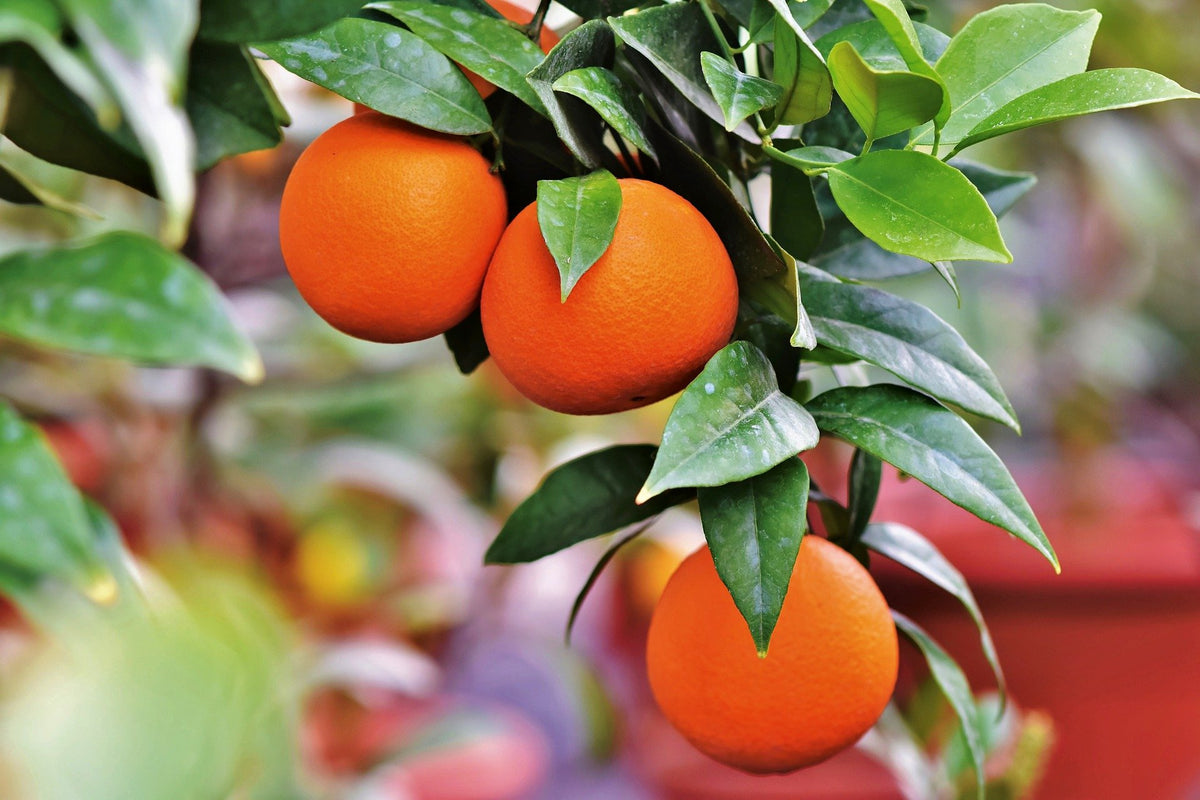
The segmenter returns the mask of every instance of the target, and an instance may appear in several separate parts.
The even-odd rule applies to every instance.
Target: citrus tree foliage
[[[1013,411],[993,372],[952,327],[922,306],[874,284],[932,268],[956,290],[955,261],[1011,262],[997,219],[1034,183],[1029,175],[1000,171],[959,157],[978,142],[1074,116],[1196,96],[1163,76],[1133,68],[1086,71],[1099,14],[1025,2],[980,13],[951,35],[925,25],[923,8],[900,0],[561,0],[577,16],[548,54],[536,45],[549,2],[542,3],[529,26],[510,23],[477,0],[140,0],[136,9],[99,0],[7,0],[0,9],[0,199],[87,214],[36,183],[14,153],[116,180],[161,201],[159,237],[123,231],[0,256],[0,333],[38,345],[147,363],[207,366],[254,381],[262,368],[209,281],[178,252],[191,216],[195,174],[228,156],[275,145],[288,118],[256,62],[262,56],[351,100],[430,129],[465,136],[495,160],[514,211],[537,198],[546,242],[560,270],[563,298],[607,248],[621,205],[613,176],[645,177],[677,191],[710,219],[738,272],[743,309],[737,333],[679,397],[659,443],[604,449],[557,468],[509,520],[487,554],[492,562],[526,561],[648,519],[672,505],[696,499],[719,572],[765,653],[811,506],[820,511],[833,540],[862,558],[873,549],[912,567],[978,611],[961,577],[917,532],[870,520],[884,461],[1056,560],[1053,549],[1004,465],[960,415],[962,411],[1018,428]],[[16,596],[47,579],[69,581],[95,593],[105,566],[76,495],[35,431],[0,400],[0,587]],[[822,494],[794,458],[825,435],[857,446],[846,505]],[[891,384],[842,388],[809,397],[796,375],[803,364],[871,363],[895,377]],[[445,337],[461,368],[472,369],[487,356],[475,316]],[[954,664],[911,623],[902,621],[955,699],[960,693]],[[758,177],[769,187],[769,205],[751,210],[749,185]],[[457,66],[472,70],[498,88],[485,101]],[[983,646],[994,663],[990,640],[980,621]]]

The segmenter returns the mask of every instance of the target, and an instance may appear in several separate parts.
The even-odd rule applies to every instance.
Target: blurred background
[[[205,175],[186,253],[219,282],[265,359],[267,380],[253,388],[208,371],[149,369],[1,343],[0,391],[36,417],[77,485],[109,511],[149,577],[143,590],[167,621],[152,628],[130,608],[111,632],[83,604],[55,612],[56,645],[42,640],[24,618],[0,602],[0,797],[75,800],[78,776],[89,775],[90,799],[300,797],[409,800],[809,798],[856,800],[967,797],[973,781],[951,715],[907,649],[896,703],[859,749],[789,778],[750,778],[706,760],[671,731],[652,708],[641,659],[650,610],[674,566],[703,540],[694,508],[674,509],[614,558],[583,604],[569,648],[563,632],[576,595],[610,542],[589,542],[529,566],[483,568],[481,555],[504,518],[552,466],[608,443],[657,441],[672,401],[606,418],[568,418],[528,404],[489,363],[463,378],[441,339],[403,346],[372,345],[340,335],[307,310],[287,279],[276,238],[279,196],[291,165],[308,141],[351,112],[350,104],[276,69],[269,72],[294,120],[283,146],[226,161]],[[1038,174],[1038,184],[1003,222],[1014,264],[961,267],[962,305],[932,272],[888,282],[888,289],[925,302],[951,322],[996,370],[1024,425],[1023,437],[986,422],[978,427],[1011,466],[1063,560],[1059,578],[1032,552],[922,487],[889,474],[876,516],[919,526],[966,575],[991,626],[1012,697],[990,732],[989,797],[1070,800],[1200,799],[1200,431],[1200,108],[1174,104],[1031,130],[971,152],[972,159]],[[1105,14],[1090,67],[1141,66],[1200,88],[1200,4],[1194,0],[1058,0],[1063,8],[1097,7]],[[107,213],[96,223],[41,209],[0,205],[0,251],[116,224],[154,231],[154,203],[115,184],[35,166],[60,194]],[[972,621],[951,598],[882,558],[871,565],[891,605],[915,618],[961,661],[985,707],[998,704]],[[826,444],[805,458],[826,492],[843,492],[849,452]],[[931,2],[931,22],[951,31],[988,2]]]

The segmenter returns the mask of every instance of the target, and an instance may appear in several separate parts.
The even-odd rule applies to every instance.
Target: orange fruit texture
[[[634,179],[621,179],[622,207],[610,246],[562,302],[559,271],[541,235],[535,202],[520,212],[505,231],[488,270],[480,302],[484,337],[500,371],[524,396],[548,408],[571,414],[604,414],[654,403],[682,389],[730,338],[736,319],[739,292],[731,260],[712,226],[688,201],[661,185]]]
[[[708,547],[702,547],[687,558],[670,579],[652,617],[647,644],[648,675],[656,701],[668,720],[697,748],[718,761],[751,773],[782,773],[813,765],[854,744],[877,721],[893,692],[898,671],[898,642],[887,604],[869,573],[847,551],[811,534],[803,540],[783,607],[766,656],[760,659],[747,626],[717,573]]]
[[[458,323],[476,307],[487,265],[506,223],[507,203],[501,180],[490,171],[490,162],[461,139],[424,130],[374,111],[346,118],[319,136],[302,154],[286,182],[280,212],[280,242],[286,266],[301,295],[316,312],[337,329],[357,337],[380,342],[409,342],[438,335]]]
[[[502,0],[487,0],[488,4],[510,21],[523,25],[533,21],[533,11],[521,6]],[[496,91],[496,87],[477,74],[465,68],[459,66],[468,80],[481,96],[486,99]],[[548,27],[543,26],[539,38],[539,45],[543,52],[548,52],[560,41],[560,37]],[[370,109],[361,103],[354,103],[354,113],[361,113]]]

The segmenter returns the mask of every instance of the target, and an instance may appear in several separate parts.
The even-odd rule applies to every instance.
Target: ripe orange
[[[286,266],[303,298],[331,325],[354,336],[380,342],[409,342],[440,334],[462,320],[476,305],[486,267],[506,222],[507,208],[503,186],[485,158],[460,139],[424,130],[373,111],[345,119],[319,136],[300,157],[287,180],[280,211],[280,241]]]
[[[729,256],[712,226],[689,202],[663,186],[637,179],[622,179],[622,210],[609,248],[577,283],[565,302],[561,301],[559,272],[540,232],[535,202],[515,217],[500,241],[485,279],[481,303],[483,333],[499,369],[518,390],[542,406],[566,413],[597,414],[626,410],[660,400],[682,389],[729,339],[736,319],[738,296],[736,278]]]
[[[878,719],[894,690],[898,666],[897,637],[887,604],[868,572],[851,555],[826,540],[811,535],[804,538],[788,591],[766,658],[759,657],[746,624],[717,573],[707,546],[689,556],[670,579],[652,617],[647,646],[648,673],[654,696],[667,719],[702,752],[723,763],[754,773],[783,773],[818,763],[856,742]]]

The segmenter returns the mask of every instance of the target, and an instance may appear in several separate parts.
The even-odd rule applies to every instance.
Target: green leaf
[[[869,523],[877,501],[882,478],[882,461],[860,449],[856,449],[852,458],[848,476],[847,535],[851,542],[859,540]]]
[[[621,537],[608,548],[599,559],[575,598],[568,619],[564,634],[564,643],[569,645],[575,624],[583,604],[606,567],[621,549],[638,537],[646,530],[653,521],[649,520],[636,525],[632,531]]]
[[[356,102],[423,127],[448,133],[466,135],[486,132],[491,129],[491,119],[479,95],[459,69],[418,35],[380,21],[357,18],[344,18],[312,35],[259,45],[259,49],[290,71]]]
[[[59,578],[85,590],[105,574],[94,548],[81,496],[71,484],[43,436],[4,401],[0,399],[0,571],[32,583],[44,578]]]
[[[1039,87],[1085,70],[1091,48],[1100,20],[1100,14],[1092,10],[1072,12],[1037,3],[1024,3],[1000,6],[974,16],[954,37],[936,65],[950,93],[952,112],[942,132],[942,142],[954,147],[980,122],[1011,100]],[[914,135],[914,140],[921,144],[932,143],[932,131],[925,130]]]
[[[1013,260],[1002,239],[995,216],[978,190],[959,171],[931,156],[914,151],[877,151],[832,167],[828,173],[830,188],[837,203],[850,221],[865,235],[887,250],[933,262],[967,259],[1007,263]]]
[[[872,18],[834,30],[821,37],[815,44],[819,51],[827,58],[837,44],[844,42],[852,44],[863,60],[877,70],[885,71],[908,70],[907,63],[886,29],[878,20]],[[924,60],[932,65],[945,50],[951,38],[939,30],[928,25],[913,23]]]
[[[251,382],[261,378],[262,364],[252,344],[232,325],[224,299],[215,285],[186,259],[145,236],[115,231],[70,247],[18,251],[0,260],[0,333],[44,346],[156,364],[203,365],[221,369]]]
[[[929,667],[931,674],[960,720],[975,771],[978,797],[982,800],[984,796],[984,769],[985,755],[981,733],[981,720],[966,676],[950,656],[911,619],[893,610],[892,615],[898,629],[906,635],[921,651]]]
[[[198,34],[200,38],[232,43],[268,42],[315,32],[341,18],[356,13],[362,6],[365,0],[200,0],[200,21]]]
[[[799,38],[784,19],[776,17],[774,35],[774,82],[784,87],[784,93],[777,106],[777,119],[784,124],[805,124],[829,114],[833,91],[832,80],[827,66],[818,52]]]
[[[811,179],[804,173],[779,166],[773,166],[770,171],[771,185],[770,228],[772,235],[785,251],[802,260],[809,258],[818,248],[824,233],[824,222],[820,213]]]
[[[1005,529],[1040,552],[1059,570],[1058,560],[1037,519],[1001,460],[962,418],[926,396],[905,387],[890,385],[838,388],[815,397],[807,406],[821,430],[843,439],[907,473],[985,521]]]
[[[487,359],[490,354],[486,341],[483,336],[480,313],[477,307],[466,318],[443,334],[446,343],[460,372],[465,375],[471,373]]]
[[[581,177],[539,181],[537,191],[537,215],[542,235],[560,273],[561,300],[565,302],[570,292],[587,271],[607,251],[616,228],[622,205],[621,187],[616,178],[605,169]]]
[[[199,170],[207,169],[227,156],[273,147],[282,139],[276,118],[273,100],[263,92],[272,90],[265,83],[258,66],[245,49],[233,44],[196,42],[192,50],[186,101],[186,110],[196,137],[195,167]]]
[[[951,97],[941,76],[925,59],[921,41],[905,7],[901,0],[864,0],[874,16],[883,26],[899,52],[909,70],[930,79],[942,87],[943,95],[939,109],[934,119],[935,128],[939,129],[945,125],[951,110]]]
[[[83,100],[105,127],[111,127],[117,123],[120,113],[112,97],[83,58],[61,42],[62,19],[54,5],[40,0],[10,0],[0,11],[0,42],[24,42],[34,51],[73,94]]]
[[[704,78],[725,115],[725,130],[730,131],[752,114],[775,105],[783,96],[785,88],[769,81],[743,73],[722,57],[710,52],[703,52],[700,56]]]
[[[575,544],[639,522],[690,499],[695,494],[688,491],[669,492],[639,506],[633,499],[655,460],[657,449],[651,445],[619,445],[590,453],[559,466],[547,474],[540,487],[513,511],[485,555],[485,564],[518,563],[533,561]]]
[[[562,142],[586,166],[592,169],[601,167],[609,153],[603,142],[603,127],[596,113],[576,98],[557,96],[552,86],[555,82],[571,71],[590,66],[607,66],[611,64],[615,48],[614,36],[610,27],[603,20],[591,20],[577,28],[562,39],[538,66],[528,74],[527,80],[543,103]]]
[[[41,176],[48,170],[62,170],[30,155],[5,144],[5,140],[0,136],[0,198],[19,204],[38,204],[79,217],[96,220],[103,217],[92,209],[66,197],[43,185],[30,173],[36,169]]]
[[[835,88],[866,135],[869,142],[905,131],[933,118],[941,107],[943,89],[936,81],[909,71],[880,71],[867,64],[851,44],[843,41],[834,47],[828,60]]]
[[[620,14],[639,5],[642,0],[564,0],[560,3],[586,20],[592,20]]]
[[[440,52],[479,75],[497,87],[514,95],[540,113],[547,114],[545,107],[525,76],[544,60],[542,49],[519,29],[507,21],[466,9],[409,0],[392,0],[388,2],[373,2],[367,7],[395,17]]]
[[[569,71],[553,82],[552,87],[556,92],[566,93],[578,98],[589,105],[619,134],[640,150],[653,156],[657,155],[645,131],[645,110],[636,94],[611,71],[602,67],[586,67]]]
[[[768,156],[808,175],[815,175],[826,171],[832,166],[856,158],[853,154],[836,148],[824,146],[809,146],[792,149],[784,152],[770,145],[766,145],[763,149]]]
[[[625,44],[649,60],[662,75],[688,100],[714,121],[724,124],[725,114],[707,89],[699,56],[700,51],[716,52],[720,47],[696,3],[673,3],[668,5],[649,8],[628,16],[608,18],[609,24]],[[749,125],[743,122],[733,129],[734,134],[756,144],[760,138]]]
[[[897,523],[885,522],[867,525],[861,540],[869,548],[917,573],[956,598],[969,613],[979,632],[982,650],[995,676],[1001,696],[1006,696],[1006,684],[993,641],[980,609],[964,577],[929,540],[913,529]]]
[[[154,182],[141,150],[132,134],[124,127],[110,128],[48,68],[32,49],[22,46],[0,47],[0,68],[12,67],[15,80],[9,98],[3,133],[24,151],[51,163],[119,181],[148,194],[154,194]]]
[[[802,351],[789,341],[793,331],[794,325],[744,294],[740,303],[737,323],[734,335],[736,339],[747,341],[763,352],[770,362],[775,373],[781,391],[790,397],[797,383]]]
[[[198,23],[197,1],[142,0],[133,6],[101,0],[58,0],[68,25],[77,33],[108,90],[115,97],[146,158],[165,211],[161,235],[170,246],[182,245],[188,230],[195,194],[193,165],[195,141],[187,116],[175,101],[184,91],[188,51]]]
[[[787,592],[798,552],[805,533],[809,478],[806,466],[798,458],[789,458],[765,473],[735,483],[699,490],[698,497],[703,528],[718,573],[748,625],[760,658],[765,656]]]
[[[960,170],[979,190],[995,215],[999,218],[1009,211],[1022,197],[1036,185],[1036,176],[1031,173],[1001,170],[996,168],[962,159],[949,160],[950,165]]]
[[[977,124],[956,146],[954,152],[1003,134],[1039,125],[1098,112],[1128,108],[1177,99],[1198,99],[1199,95],[1183,88],[1173,81],[1149,70],[1128,69],[1101,69],[1071,76],[1034,90],[1011,101]]]
[[[745,342],[733,342],[718,352],[679,397],[666,423],[660,448],[653,467],[636,500],[641,503],[669,489],[684,487],[718,486],[758,475],[816,444],[820,434],[805,408],[780,392],[772,366],[760,350]]]
[[[702,213],[719,235],[740,278],[756,278],[782,274],[785,269],[784,261],[771,246],[754,220],[726,183],[703,157],[660,126],[651,123],[651,139],[659,156],[659,169],[654,179],[684,197]]]

